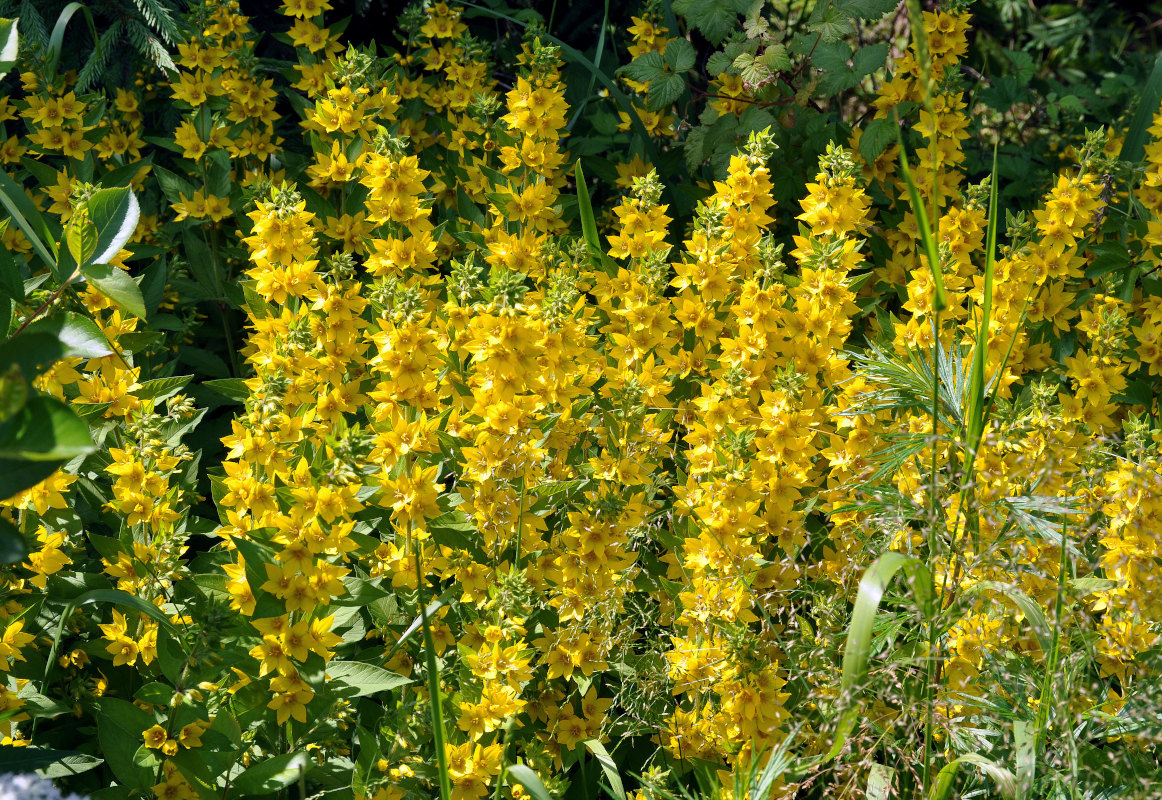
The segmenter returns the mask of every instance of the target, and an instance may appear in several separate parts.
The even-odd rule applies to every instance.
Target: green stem
[[[421,590],[421,561],[418,547],[413,544],[413,554],[416,566],[417,584],[417,602],[424,640],[428,688],[429,690],[434,743],[438,768],[441,800],[452,800],[452,789],[445,746],[442,706],[439,688],[439,668],[436,660],[435,647]],[[410,523],[408,535],[411,540]]]

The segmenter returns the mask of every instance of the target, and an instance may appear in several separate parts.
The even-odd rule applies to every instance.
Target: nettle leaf
[[[675,73],[667,73],[650,82],[647,106],[647,110],[656,111],[670,106],[681,97],[686,87],[685,82],[681,76]]]
[[[792,65],[787,49],[784,45],[778,43],[767,46],[760,59],[767,68],[773,72],[777,72],[789,70]]]
[[[670,41],[666,46],[663,58],[666,65],[675,72],[680,73],[688,71],[694,67],[696,60],[696,53],[692,44],[684,39],[677,38]]]
[[[738,14],[745,12],[751,3],[744,0],[740,3],[729,0],[677,0],[672,4],[675,13],[685,17],[690,26],[697,28],[711,43],[717,46],[735,29],[738,21]]]
[[[708,74],[712,77],[716,77],[729,70],[732,64],[732,59],[725,51],[717,51],[708,58],[706,67]]]
[[[665,62],[661,53],[650,51],[640,55],[629,64],[622,68],[622,74],[627,78],[633,81],[647,83],[662,75],[665,69]]]
[[[759,84],[768,79],[772,74],[769,68],[752,53],[742,53],[735,60],[733,65],[745,83],[752,84]]]
[[[856,51],[853,57],[853,68],[860,77],[871,74],[885,65],[890,46],[886,43],[878,43],[871,45],[865,46]]]
[[[140,216],[140,209],[137,199],[130,189],[122,187],[98,190],[85,204],[90,219],[97,231],[97,243],[93,263],[103,264],[113,259],[131,238]]]
[[[877,21],[887,14],[895,10],[899,5],[899,0],[835,0],[834,7],[847,16],[864,20]]]
[[[124,270],[104,263],[99,263],[81,267],[82,274],[96,289],[123,309],[142,319],[146,317],[145,302],[139,286]]]
[[[875,119],[865,126],[859,142],[859,149],[861,157],[869,164],[874,163],[897,138],[896,124],[892,120],[886,119]]]
[[[854,32],[854,27],[848,15],[833,6],[829,6],[814,18],[809,26],[809,30],[820,35],[825,43],[837,42],[850,35]]]

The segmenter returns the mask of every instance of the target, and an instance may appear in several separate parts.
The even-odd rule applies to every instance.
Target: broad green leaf
[[[786,48],[782,43],[776,43],[767,46],[760,57],[760,60],[765,67],[772,72],[779,72],[791,69],[792,63]]]
[[[93,769],[106,762],[103,758],[97,756],[79,753],[65,754],[53,763],[38,770],[38,774],[46,778],[54,780],[80,774]]]
[[[900,0],[835,0],[834,6],[847,15],[858,19],[876,21],[897,8]]]
[[[22,371],[18,364],[9,364],[5,370],[0,373],[0,425],[11,418],[21,410],[31,395],[31,387],[25,379]]]
[[[0,518],[0,564],[14,564],[21,563],[28,555],[27,547],[24,538],[14,524],[3,518]]]
[[[891,119],[875,119],[868,123],[863,129],[859,142],[859,150],[861,156],[868,165],[873,164],[897,138],[896,128],[897,124]]]
[[[114,258],[132,236],[140,216],[140,208],[134,193],[128,187],[114,187],[97,191],[85,204],[91,221],[97,232],[96,252],[92,263],[105,264]]]
[[[524,788],[534,800],[553,800],[540,778],[531,768],[522,764],[514,764],[506,768],[504,775],[506,779],[514,780]]]
[[[685,90],[686,86],[685,82],[681,75],[676,73],[665,73],[649,82],[647,105],[647,110],[659,110],[670,106],[680,98]]]
[[[145,303],[139,286],[127,272],[117,267],[102,262],[80,267],[82,273],[93,285],[96,289],[126,311],[142,319],[146,317]]]
[[[185,375],[166,378],[160,378],[144,382],[133,394],[140,399],[158,401],[166,399],[181,391],[192,379],[193,375]]]
[[[925,619],[931,615],[935,593],[931,574],[923,563],[915,557],[895,552],[886,552],[879,556],[867,570],[861,580],[848,629],[842,668],[841,690],[850,705],[841,717],[829,756],[837,755],[855,724],[858,707],[852,695],[865,677],[871,654],[873,624],[885,589],[897,573],[902,570],[910,581],[910,586]]]
[[[155,771],[141,767],[134,760],[135,753],[143,743],[143,732],[153,726],[156,721],[153,715],[124,700],[103,697],[99,702],[99,712],[96,716],[98,727],[98,741],[102,755],[119,783],[133,791],[143,791],[155,783]]]
[[[29,461],[21,459],[6,459],[0,458],[0,499],[6,499],[34,486],[49,477],[65,464],[65,460],[49,461]]]
[[[895,769],[875,762],[870,768],[865,789],[865,800],[888,800],[892,790],[892,785],[895,774]]]
[[[256,795],[270,795],[298,781],[307,771],[312,762],[305,750],[276,756],[260,762],[250,767],[236,777],[233,783],[233,789],[239,796]]]
[[[648,83],[662,74],[665,68],[665,62],[663,56],[655,51],[649,51],[638,56],[622,69],[622,74],[630,80],[642,83]]]
[[[1142,160],[1146,141],[1149,137],[1149,131],[1153,118],[1159,107],[1159,101],[1162,97],[1162,55],[1158,55],[1152,71],[1146,83],[1142,88],[1136,112],[1126,134],[1119,156],[1120,160],[1136,164]]]
[[[76,263],[81,266],[88,265],[95,254],[98,242],[96,228],[89,219],[86,209],[82,207],[73,216],[65,228],[65,238],[68,249]]]
[[[326,671],[328,675],[340,688],[338,693],[345,697],[350,696],[355,697],[371,695],[392,690],[398,687],[412,682],[411,679],[391,672],[375,665],[358,662],[334,661],[327,665]]]
[[[600,242],[596,224],[596,220],[580,160],[577,160],[574,168],[579,213],[581,220],[583,235],[589,250],[591,263],[603,266],[606,272],[612,275],[616,273],[616,266],[602,248]]]
[[[665,64],[673,71],[677,73],[683,73],[693,68],[696,60],[696,53],[692,44],[685,39],[676,38],[667,43],[663,56]]]
[[[962,764],[974,766],[984,775],[991,779],[1005,798],[1016,798],[1016,780],[1011,771],[976,753],[970,753],[955,759],[940,770],[929,795],[929,800],[946,800],[950,797],[957,772]]]
[[[1014,739],[1016,754],[1016,794],[1017,800],[1024,800],[1032,795],[1033,788],[1036,775],[1036,737],[1034,733],[1034,725],[1026,720],[1018,720],[1013,723]]]
[[[40,212],[25,193],[23,187],[11,178],[6,172],[0,171],[0,202],[8,212],[15,223],[30,241],[35,252],[43,261],[55,271],[57,260],[55,252],[55,239]],[[62,281],[69,276],[58,276]]]
[[[25,298],[25,287],[20,271],[17,267],[10,251],[6,248],[0,247],[0,296],[6,295],[19,303]],[[7,229],[9,220],[0,220],[0,235]]]
[[[627,796],[617,766],[607,750],[598,740],[590,739],[584,741],[585,746],[597,760],[601,767],[609,784],[610,793],[615,800],[626,800]]]
[[[17,59],[19,45],[18,32],[18,18],[12,19],[0,18],[0,78],[12,69]]]
[[[26,773],[46,768],[66,757],[80,755],[74,751],[45,749],[33,747],[14,747],[7,745],[0,745],[0,775],[18,773]]]
[[[95,448],[88,426],[68,405],[52,396],[36,395],[29,398],[19,412],[0,426],[0,458],[17,460],[61,462],[92,452]]]
[[[870,74],[883,67],[889,52],[889,47],[887,43],[878,43],[864,46],[855,51],[853,58],[853,68],[858,76],[862,77]]]

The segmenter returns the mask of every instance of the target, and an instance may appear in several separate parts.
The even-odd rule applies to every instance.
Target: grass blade
[[[867,570],[861,580],[850,623],[844,651],[840,694],[847,696],[850,706],[843,714],[829,754],[829,758],[838,754],[856,722],[858,707],[853,701],[852,695],[865,678],[871,653],[873,623],[885,590],[898,571],[903,570],[917,599],[925,619],[931,617],[935,597],[934,586],[930,572],[920,559],[897,552],[887,552],[880,555]]]
[[[870,768],[865,790],[865,800],[887,800],[890,795],[895,774],[895,769],[876,763]]]
[[[617,800],[627,800],[625,789],[616,765],[606,748],[596,739],[584,740],[584,745],[593,755],[599,763],[609,783],[609,793]]]
[[[955,778],[962,764],[974,766],[996,784],[1002,795],[1008,798],[1016,798],[1016,780],[1011,771],[976,753],[969,753],[952,761],[939,771],[928,800],[946,800],[951,794]]]

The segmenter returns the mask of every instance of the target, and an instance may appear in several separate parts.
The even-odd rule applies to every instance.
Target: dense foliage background
[[[1159,4],[845,0],[683,0],[637,3],[224,2],[0,2],[0,207],[0,774],[34,771],[90,798],[666,798],[885,797],[1154,798],[1162,723],[1162,463],[1158,400],[1162,372],[1162,72]]]

